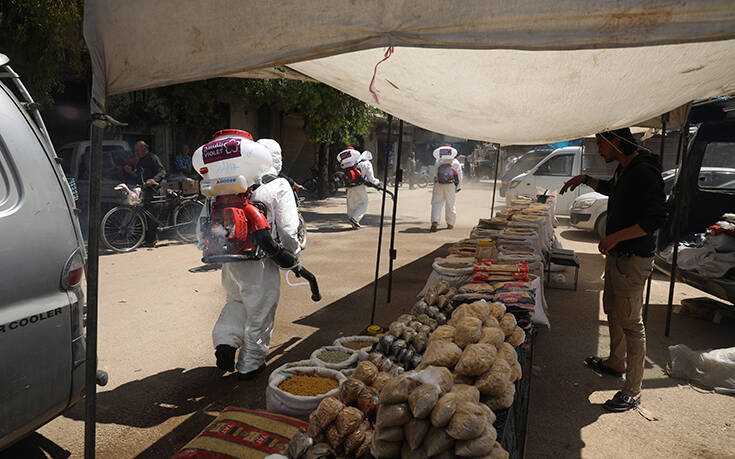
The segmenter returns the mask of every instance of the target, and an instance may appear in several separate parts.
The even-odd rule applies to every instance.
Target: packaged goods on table
[[[443,258],[436,258],[432,266],[432,270],[423,289],[419,292],[418,296],[422,297],[426,295],[429,288],[441,281],[445,282],[451,287],[455,287],[464,283],[468,282],[471,277],[475,258],[473,253],[466,257],[451,256]]]
[[[268,411],[284,414],[305,419],[319,404],[323,398],[338,395],[341,383],[346,380],[345,376],[336,370],[320,367],[293,367],[271,376],[266,391],[266,403]]]
[[[346,337],[339,338],[334,341],[333,345],[343,347],[349,349],[353,351],[363,351],[368,352],[372,347],[378,340],[378,338],[371,336],[348,336]]]

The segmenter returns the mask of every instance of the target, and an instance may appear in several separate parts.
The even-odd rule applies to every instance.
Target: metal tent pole
[[[494,214],[494,208],[496,196],[497,182],[498,173],[499,169],[499,163],[501,147],[499,143],[497,146],[495,169],[495,175],[494,179],[493,188],[492,200],[490,218],[492,218]]]
[[[385,183],[387,182],[388,172],[388,165],[389,153],[392,148],[392,126],[393,116],[389,114],[388,117],[388,130],[387,147],[384,153],[384,168],[383,181],[384,187],[383,189],[379,230],[376,263],[373,291],[373,298],[370,325],[374,324],[376,308],[378,283],[380,263],[382,245],[383,229],[384,216],[385,212],[386,192]]]
[[[676,279],[678,256],[678,246],[680,235],[680,226],[678,209],[673,209],[674,214],[671,220],[674,224],[673,243],[673,251],[667,307],[666,321],[665,326],[665,336],[670,337],[670,329],[673,306],[673,298]],[[688,143],[685,139],[688,138],[688,122],[685,126],[684,138],[680,135],[679,146],[681,150],[677,152],[677,158],[681,160],[677,162],[677,168],[681,170],[681,163],[683,163],[686,157],[686,146]]]
[[[91,138],[88,224],[88,254],[86,280],[87,284],[87,314],[86,337],[85,388],[85,434],[84,455],[85,459],[91,459],[95,458],[96,432],[96,406],[98,314],[99,265],[100,215],[100,198],[102,167],[102,142],[104,134],[104,122],[99,120],[92,123]]]
[[[404,123],[402,119],[399,122],[399,133],[398,148],[396,158],[396,165],[394,190],[392,216],[391,217],[391,232],[389,258],[389,275],[388,280],[387,303],[391,303],[392,287],[392,283],[393,267],[394,261],[397,257],[397,252],[395,248],[395,231],[399,189],[399,185],[403,178],[403,171],[401,167],[401,161],[403,145],[403,131]]]

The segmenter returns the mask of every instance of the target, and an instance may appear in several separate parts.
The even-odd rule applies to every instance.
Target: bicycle
[[[187,243],[195,242],[197,238],[196,231],[198,219],[204,203],[196,195],[184,196],[179,192],[169,189],[166,196],[155,196],[149,204],[165,206],[166,210],[164,221],[160,219],[150,211],[144,208],[138,195],[127,188],[119,186],[115,188],[123,191],[126,202],[109,210],[102,219],[102,229],[101,234],[103,241],[108,248],[116,252],[122,253],[129,252],[140,246],[144,239],[148,222],[156,224],[160,232],[174,229],[180,240]]]

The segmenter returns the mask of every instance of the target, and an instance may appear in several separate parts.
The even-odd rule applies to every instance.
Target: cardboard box
[[[184,195],[192,195],[199,194],[200,190],[199,189],[199,181],[190,178],[186,178],[181,181],[181,189]]]
[[[161,184],[160,189],[160,193],[162,196],[166,196],[166,193],[168,189],[179,191],[181,190],[181,183],[177,181],[163,181]]]

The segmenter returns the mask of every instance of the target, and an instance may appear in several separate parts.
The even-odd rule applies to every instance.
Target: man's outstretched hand
[[[572,191],[578,187],[579,185],[583,184],[588,175],[582,174],[583,175],[578,175],[572,178],[564,184],[560,191],[560,194],[564,194],[567,190]]]

